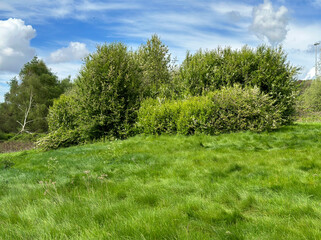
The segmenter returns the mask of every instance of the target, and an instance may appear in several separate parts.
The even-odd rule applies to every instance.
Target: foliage
[[[183,136],[147,136],[141,135],[122,141],[103,142],[45,152],[33,151],[6,154],[0,154],[0,161],[11,160],[16,165],[0,173],[0,239],[12,240],[23,239],[202,239],[321,239],[321,185],[320,180],[321,160],[321,123],[316,124],[297,124],[267,133],[244,132],[214,136],[205,135]]]
[[[197,133],[216,134],[226,132],[232,132],[246,130],[257,131],[257,132],[279,128],[282,125],[281,110],[278,105],[274,105],[275,101],[269,96],[260,92],[258,88],[247,88],[243,89],[238,85],[231,87],[224,87],[220,90],[209,93],[205,96],[191,97],[184,100],[169,100],[165,101],[149,100],[143,102],[138,114],[138,125],[144,133],[152,134],[169,133],[178,133],[187,135]]]
[[[140,92],[142,100],[149,97],[154,98],[158,96],[170,96],[171,92],[171,72],[170,72],[173,67],[168,47],[162,43],[159,37],[156,34],[151,37],[152,38],[147,40],[146,44],[141,45],[137,51],[134,55],[139,67],[140,73],[141,90]]]
[[[75,94],[71,92],[70,92],[66,94],[62,94],[59,98],[54,100],[53,104],[54,105],[50,107],[49,112],[47,118],[49,129],[50,132],[56,131],[60,128],[74,130],[77,125],[77,117],[78,113],[77,108],[78,106],[76,100]]]
[[[105,44],[97,47],[97,51],[87,57],[73,89],[54,102],[48,114],[49,129],[52,133],[53,141],[59,141],[53,132],[66,130],[77,131],[85,139],[98,139],[103,138],[114,139],[125,138],[137,133],[137,112],[142,102],[148,98],[154,99],[146,101],[140,111],[145,111],[144,116],[148,119],[154,116],[157,121],[150,120],[149,131],[155,132],[191,134],[195,132],[205,132],[211,134],[230,131],[247,130],[261,131],[276,128],[291,121],[294,109],[295,86],[293,79],[298,70],[286,62],[286,56],[281,48],[271,48],[264,46],[259,47],[255,50],[247,47],[235,51],[230,48],[218,49],[211,51],[199,51],[193,55],[188,53],[186,58],[178,71],[173,63],[167,46],[163,44],[157,35],[153,35],[145,44],[141,45],[136,52],[131,51],[122,43]],[[229,98],[223,101],[207,94],[223,88]],[[247,91],[254,91],[252,97],[241,97],[242,101],[231,95],[240,93],[245,96]],[[225,114],[219,113],[219,107],[225,108]],[[227,88],[234,85],[238,85],[235,91]],[[165,99],[180,99],[184,101],[169,101]],[[267,105],[256,108],[255,101],[259,104]],[[232,109],[241,109],[242,115]],[[153,113],[152,107],[157,109],[158,113]],[[248,87],[259,88],[255,90],[249,90]],[[78,135],[75,140],[69,142],[78,142]],[[68,133],[66,137],[74,136]],[[200,118],[191,122],[195,117]],[[204,96],[199,98],[191,96]]]
[[[275,48],[261,46],[254,50],[248,47],[244,47],[240,50],[233,50],[228,47],[224,49],[220,48],[210,51],[204,51],[200,50],[193,55],[188,53],[180,69],[179,79],[184,82],[185,93],[195,96],[201,95],[207,92],[216,90],[224,86],[231,86],[236,83],[246,86],[258,86],[262,92],[269,95],[276,100],[275,104],[281,105],[283,109],[282,116],[285,121],[290,122],[294,111],[295,91],[296,91],[294,78],[299,69],[290,65],[287,61],[286,55],[283,51],[281,47]]]
[[[79,127],[85,129],[89,137],[93,139],[105,136],[112,136],[117,138],[121,138],[129,135],[131,126],[135,123],[136,117],[136,109],[138,108],[139,90],[138,72],[137,65],[134,60],[131,52],[129,52],[124,44],[120,43],[106,44],[98,47],[97,52],[89,55],[85,60],[85,64],[79,75],[76,84],[76,89],[77,103],[80,109],[78,117]]]
[[[321,112],[321,79],[319,78],[320,79],[313,80],[311,84],[304,92],[302,96],[304,109],[305,108],[308,111],[317,112]]]
[[[73,89],[69,93],[62,95],[59,99],[55,101],[49,112],[48,117],[49,130],[52,132],[44,142],[47,143],[49,138],[53,136],[52,143],[59,140],[53,132],[66,130],[79,131],[87,139],[98,139],[102,137],[113,138],[123,138],[134,134],[135,130],[134,126],[137,116],[137,109],[139,108],[141,100],[149,96],[155,96],[160,95],[165,96],[168,89],[172,89],[169,85],[171,80],[170,69],[170,55],[166,46],[162,43],[157,35],[153,35],[151,39],[144,45],[140,46],[137,52],[130,52],[125,45],[121,43],[115,43],[98,46],[96,52],[88,56]],[[67,138],[75,135],[67,134]],[[78,142],[78,135],[77,138],[74,142]]]
[[[14,137],[15,134],[11,133],[4,133],[0,131],[0,143],[2,141],[6,141],[13,137]]]
[[[4,132],[17,132],[25,122],[25,127],[31,132],[46,132],[48,128],[47,123],[45,119],[48,113],[48,107],[52,104],[54,99],[60,96],[71,84],[68,78],[60,82],[57,77],[47,67],[44,62],[36,57],[34,57],[30,62],[26,63],[19,73],[19,81],[16,77],[9,82],[10,88],[9,92],[5,94],[5,102],[0,105],[0,120],[1,124],[0,129]]]
[[[63,147],[68,147],[73,145],[77,145],[86,141],[86,137],[78,129],[73,130],[69,129],[59,128],[58,130],[52,131],[37,141],[36,145],[42,149],[47,150],[51,149],[55,149]]]
[[[70,90],[67,94],[63,94],[59,99],[55,100],[53,106],[49,109],[48,120],[50,134],[39,142],[39,146],[48,149],[77,144],[82,141],[89,139],[98,139],[102,137],[118,138],[122,138],[132,134],[132,129],[136,119],[136,112],[139,102],[140,87],[138,66],[135,61],[132,52],[128,51],[127,47],[121,43],[114,43],[110,44],[106,44],[97,47],[97,51],[85,58],[85,63],[75,83],[74,88]]]

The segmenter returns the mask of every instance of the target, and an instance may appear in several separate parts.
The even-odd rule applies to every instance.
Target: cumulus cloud
[[[30,47],[30,40],[36,36],[36,32],[31,25],[25,25],[24,20],[11,18],[7,20],[0,20],[0,71],[18,72],[24,64],[30,60],[35,54],[35,50]]]
[[[55,63],[59,63],[73,61],[80,60],[87,55],[88,55],[89,52],[86,46],[86,44],[78,42],[70,42],[68,47],[62,48],[50,54],[49,61],[50,62]]]
[[[286,37],[288,31],[287,27],[289,22],[288,13],[288,9],[282,5],[279,9],[275,10],[274,9],[271,2],[268,0],[264,0],[264,3],[254,8],[252,14],[253,20],[250,29],[255,33],[257,37],[263,40],[266,38],[269,42],[273,45],[277,44],[283,41]]]

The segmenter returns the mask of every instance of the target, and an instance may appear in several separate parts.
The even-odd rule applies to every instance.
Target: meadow
[[[241,132],[214,136],[204,135],[185,136],[175,135],[163,135],[159,136],[141,135],[124,140],[102,142],[49,151],[32,150],[0,154],[0,239],[180,239],[321,239],[321,123],[297,123],[269,133]]]

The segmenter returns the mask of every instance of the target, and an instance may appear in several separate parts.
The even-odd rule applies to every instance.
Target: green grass
[[[287,127],[275,132],[258,134],[248,132],[213,136],[137,136],[127,140],[93,144],[45,152],[35,150],[0,155],[0,239],[161,239],[321,239],[321,123],[309,124],[305,123]]]

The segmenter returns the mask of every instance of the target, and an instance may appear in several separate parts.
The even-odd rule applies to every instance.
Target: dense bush
[[[139,90],[140,86],[138,75],[138,67],[131,53],[123,43],[113,43],[97,47],[97,52],[90,55],[85,59],[85,64],[78,77],[75,88],[77,99],[77,103],[80,109],[78,117],[79,126],[87,131],[88,137],[93,138],[99,138],[103,136],[111,136],[119,138],[128,136],[132,126],[136,120],[136,111],[138,108]]]
[[[185,89],[185,93],[194,96],[198,96],[214,90],[219,89],[223,86],[230,86],[236,83],[246,86],[258,86],[261,91],[276,100],[275,104],[282,105],[282,116],[285,121],[290,122],[294,111],[295,95],[296,88],[294,78],[299,69],[290,65],[287,61],[286,55],[281,48],[274,48],[261,46],[256,49],[245,47],[240,50],[233,50],[229,48],[224,49],[220,48],[210,51],[199,51],[192,55],[188,53],[180,69],[179,78],[184,83]]]
[[[74,94],[72,93],[68,93],[70,94],[64,94],[60,96],[60,98],[54,100],[53,106],[49,108],[49,112],[47,118],[50,133],[51,132],[55,131],[61,128],[66,129],[75,129],[77,126],[77,114],[78,116],[76,98]]]
[[[152,134],[170,133],[191,134],[197,133],[216,134],[226,132],[232,132],[244,130],[250,130],[259,132],[278,128],[283,124],[282,119],[280,106],[274,104],[276,101],[266,94],[262,94],[257,87],[251,88],[249,87],[243,88],[237,85],[234,87],[223,87],[222,89],[211,92],[204,96],[191,97],[184,100],[169,100],[161,101],[150,99],[142,103],[142,105],[138,113],[138,125],[143,133]]]

